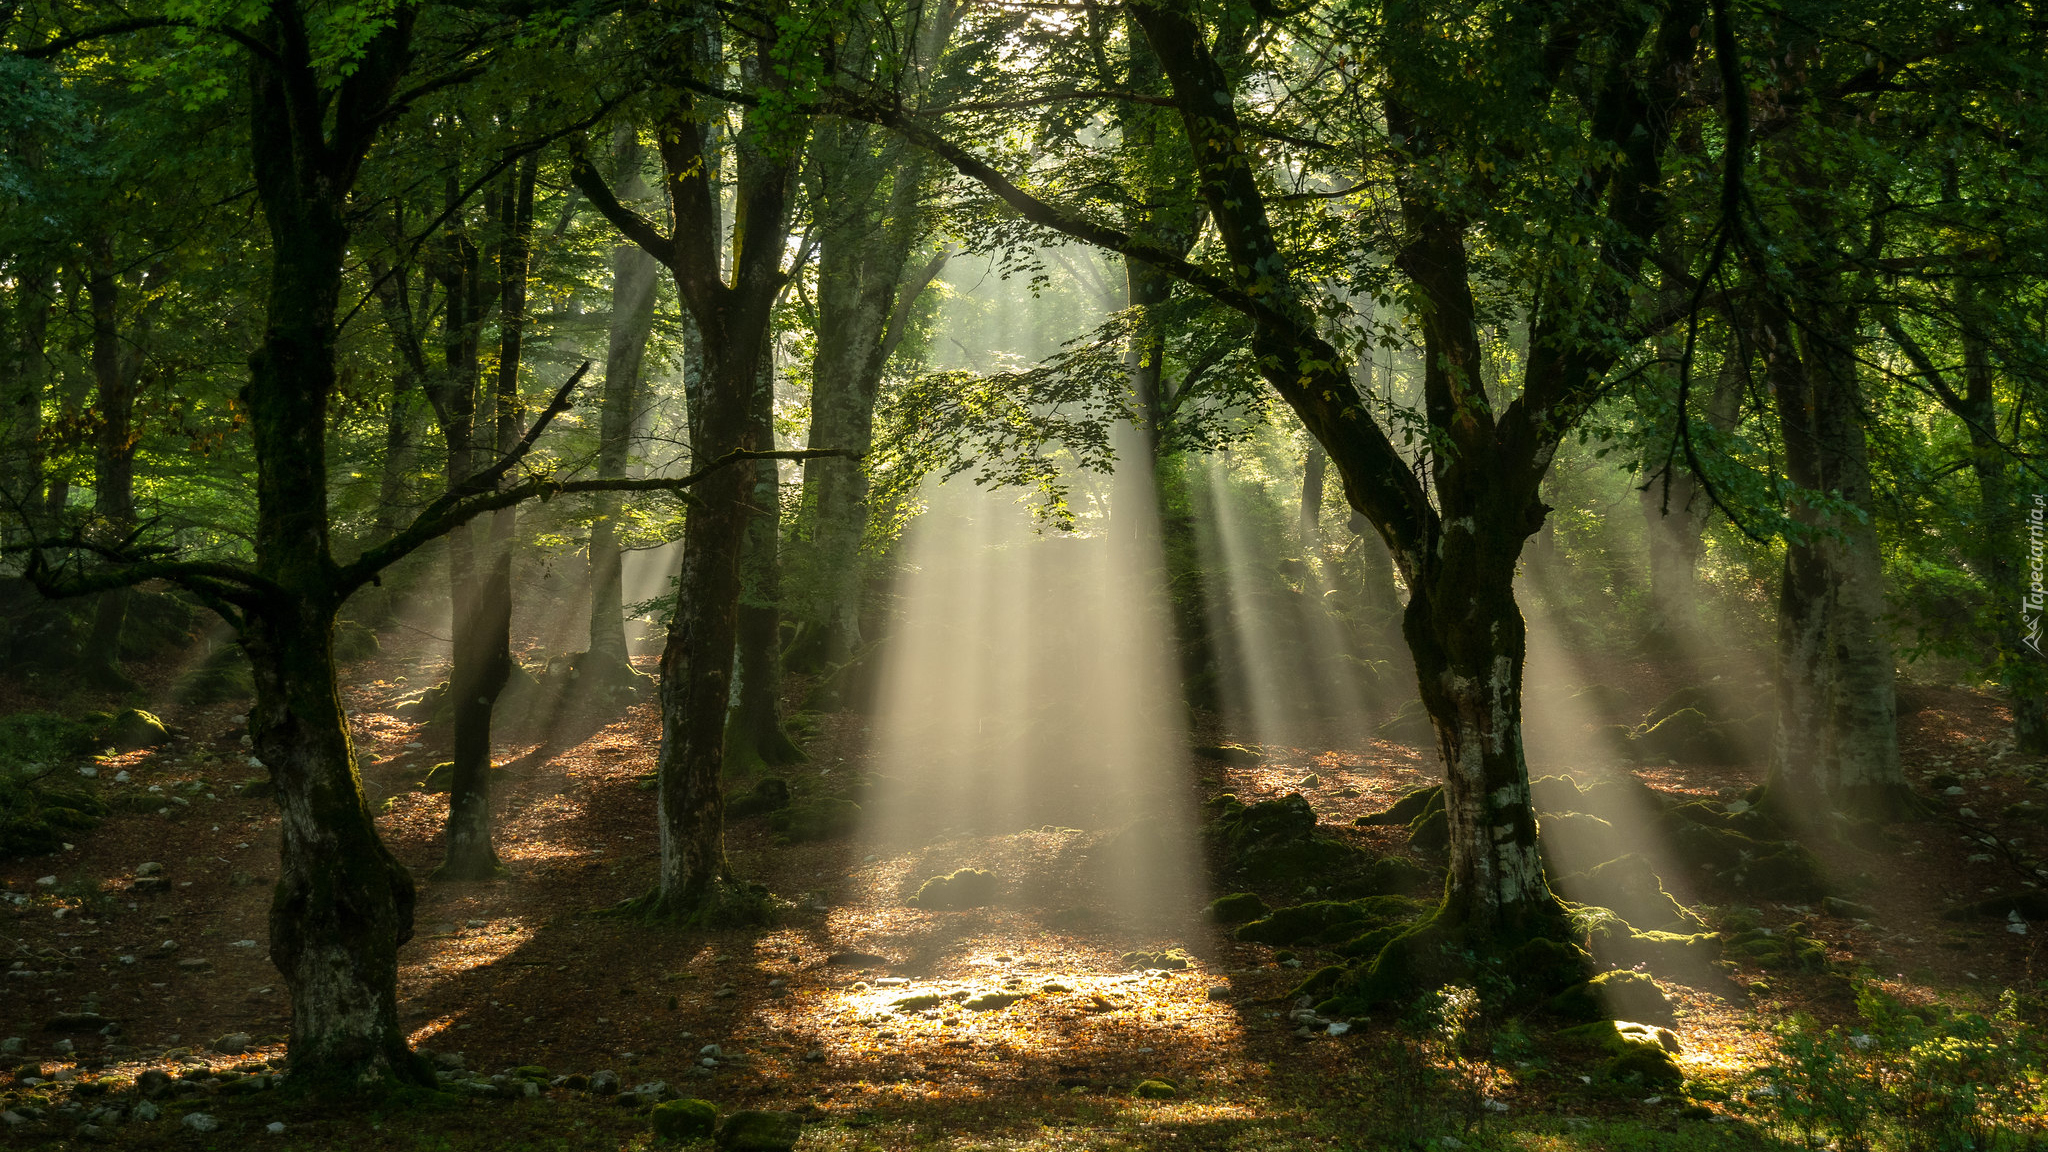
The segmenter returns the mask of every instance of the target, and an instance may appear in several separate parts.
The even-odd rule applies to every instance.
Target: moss
[[[681,1141],[711,1136],[716,1129],[717,1105],[702,1099],[686,1098],[657,1104],[652,1111],[652,1129],[656,1141]]]
[[[1677,1042],[1668,1030],[1640,1023],[1605,1020],[1561,1030],[1556,1036],[1558,1042],[1601,1059],[1601,1073],[1606,1080],[1654,1090],[1676,1090],[1683,1082],[1683,1072],[1673,1057]]]
[[[995,874],[974,868],[963,868],[952,873],[927,879],[907,902],[913,906],[928,909],[955,909],[982,906],[993,902],[997,894],[998,880]]]
[[[1416,851],[1432,856],[1440,855],[1447,851],[1449,839],[1447,814],[1440,805],[1431,808],[1415,818],[1409,825],[1409,845]]]
[[[789,808],[791,802],[791,791],[787,781],[775,776],[759,780],[750,791],[728,801],[725,808],[726,816],[733,821]]]
[[[1348,970],[1344,965],[1327,965],[1317,970],[1285,993],[1283,999],[1293,1001],[1305,996],[1317,996],[1326,992],[1337,986]]]
[[[1337,955],[1349,958],[1368,957],[1376,956],[1391,940],[1401,934],[1406,928],[1406,924],[1394,924],[1374,928],[1336,946],[1332,949]]]
[[[795,1113],[780,1111],[740,1111],[729,1116],[715,1136],[717,1147],[728,1152],[787,1152],[795,1146],[802,1133],[802,1118]]]
[[[858,825],[862,812],[861,807],[852,801],[835,797],[818,797],[770,815],[770,826],[791,843],[831,839],[851,833]]]
[[[1442,785],[1434,785],[1410,792],[1384,811],[1356,819],[1359,826],[1385,825],[1408,825],[1431,808],[1442,809]]]
[[[1231,805],[1219,805],[1219,824],[1229,846],[1241,852],[1258,846],[1297,841],[1311,835],[1317,822],[1316,814],[1306,798],[1298,793],[1291,793],[1285,797],[1248,806],[1240,804],[1231,796]]]
[[[144,710],[131,708],[123,711],[112,718],[101,732],[100,740],[107,745],[125,751],[158,746],[169,741],[171,737],[161,719],[154,714]]]
[[[1257,846],[1238,857],[1238,866],[1249,881],[1260,885],[1273,885],[1356,870],[1366,859],[1365,854],[1351,845],[1330,839],[1315,837],[1290,842]]]
[[[1518,993],[1525,999],[1539,998],[1582,982],[1593,963],[1585,951],[1568,942],[1538,937],[1521,942],[1508,952],[1505,965],[1508,976],[1515,982]]]
[[[1554,1014],[1567,1019],[1586,1021],[1612,1020],[1637,1021],[1669,1027],[1675,1022],[1675,1015],[1669,1000],[1649,975],[1631,970],[1618,970],[1602,973],[1551,998],[1545,1007]]]
[[[1242,941],[1275,945],[1311,944],[1342,935],[1355,935],[1359,922],[1367,918],[1367,912],[1356,904],[1336,901],[1316,901],[1275,910],[1265,917],[1243,925],[1235,931],[1235,938]]]
[[[1179,1091],[1171,1082],[1155,1079],[1147,1079],[1137,1084],[1132,1091],[1135,1096],[1147,1099],[1168,1099],[1176,1097]]]
[[[1151,969],[1170,970],[1184,970],[1192,967],[1192,958],[1178,948],[1161,951],[1134,951],[1123,954],[1120,959],[1127,968],[1135,970]]]
[[[1255,894],[1246,892],[1226,895],[1213,900],[1206,910],[1211,919],[1222,924],[1240,924],[1257,919],[1265,915],[1268,909],[1264,901]]]
[[[1734,934],[1725,939],[1724,950],[1728,956],[1768,969],[1821,971],[1827,968],[1827,949],[1823,942],[1804,935],[1801,926],[1794,924],[1780,931],[1759,928]]]
[[[946,1002],[946,997],[936,993],[920,993],[900,998],[892,1002],[892,1007],[901,1012],[907,1013],[920,1011]]]
[[[1824,866],[1812,851],[1797,843],[1786,841],[1773,844],[1774,850],[1740,865],[1727,876],[1730,881],[1753,895],[1777,900],[1816,901],[1828,893]]]

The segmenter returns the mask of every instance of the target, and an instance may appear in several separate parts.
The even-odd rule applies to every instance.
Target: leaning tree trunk
[[[281,865],[270,917],[270,955],[290,990],[292,1078],[302,1086],[354,1088],[389,1079],[432,1083],[411,1056],[396,1010],[396,950],[411,937],[414,897],[412,879],[383,846],[363,794],[339,697],[331,644],[337,597],[328,542],[326,411],[335,383],[336,313],[349,237],[345,217],[352,164],[304,137],[305,124],[290,114],[283,68],[307,68],[298,8],[280,4],[265,21],[263,34],[280,63],[252,63],[252,164],[272,243],[266,326],[245,391],[257,468],[256,571],[273,589],[251,611],[240,636],[254,668],[257,697],[249,719],[255,752],[271,771],[282,816]],[[352,94],[389,89],[411,25],[402,13],[373,40]],[[350,124],[347,102],[337,118]]]

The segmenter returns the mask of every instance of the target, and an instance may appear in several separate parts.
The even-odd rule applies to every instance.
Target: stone
[[[1147,1079],[1138,1083],[1133,1090],[1133,1095],[1146,1099],[1169,1099],[1177,1096],[1178,1089],[1172,1083],[1157,1079]]]
[[[716,1145],[727,1152],[792,1152],[802,1133],[802,1118],[794,1112],[745,1110],[731,1114],[717,1130]]]
[[[275,1121],[268,1123],[265,1127],[265,1131],[270,1135],[282,1135],[286,1130],[286,1125],[280,1121]]]
[[[158,1119],[161,1113],[157,1105],[146,1100],[135,1105],[129,1112],[130,1119],[139,1122],[149,1122]]]
[[[1873,920],[1877,918],[1876,910],[1871,906],[1836,897],[1830,896],[1821,900],[1821,908],[1824,914],[1848,919]]]
[[[201,1112],[193,1112],[185,1115],[181,1121],[183,1126],[199,1133],[209,1133],[219,1129],[219,1121],[209,1113]]]
[[[961,1006],[966,1009],[976,1011],[987,1011],[1001,1009],[1025,997],[1021,994],[1006,993],[990,991],[970,998],[962,1002]]]
[[[144,1097],[154,1098],[169,1090],[172,1078],[164,1071],[152,1068],[142,1071],[136,1078],[136,1088]]]
[[[215,1051],[229,1055],[240,1055],[246,1053],[252,1042],[251,1036],[244,1032],[236,1032],[221,1036],[213,1041],[211,1045]]]
[[[980,869],[964,868],[952,873],[927,879],[907,902],[912,906],[929,909],[958,909],[982,906],[994,902],[1000,884],[996,875]]]
[[[150,712],[130,708],[116,715],[107,725],[103,734],[104,742],[124,751],[158,746],[168,741],[171,737],[162,721]]]
[[[161,875],[164,870],[163,865],[159,862],[150,861],[138,865],[135,871],[136,877],[148,877]]]
[[[613,1095],[619,1091],[621,1082],[617,1072],[606,1069],[593,1072],[589,1079],[589,1091],[601,1095]]]
[[[684,1098],[656,1105],[652,1114],[653,1133],[657,1141],[679,1141],[711,1136],[716,1131],[717,1106],[711,1102],[695,1098]]]

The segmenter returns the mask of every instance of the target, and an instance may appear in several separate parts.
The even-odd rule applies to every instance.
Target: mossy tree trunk
[[[124,537],[134,524],[134,375],[128,369],[120,323],[121,290],[111,233],[101,232],[89,244],[87,292],[90,299],[91,340],[90,363],[95,386],[94,475],[94,514],[109,538]],[[119,651],[131,590],[123,587],[99,595],[85,651],[85,666],[93,678],[108,687],[127,688],[133,684],[121,669]]]
[[[331,647],[333,620],[343,594],[328,540],[326,421],[335,382],[335,319],[348,243],[349,191],[408,58],[412,15],[401,11],[367,44],[354,72],[332,97],[318,85],[302,9],[290,2],[273,5],[257,30],[267,52],[251,56],[251,158],[272,245],[266,326],[244,392],[258,467],[255,549],[259,592],[249,605],[240,634],[255,671],[257,698],[249,716],[255,751],[272,773],[282,820],[281,870],[270,917],[270,954],[292,994],[290,1050],[295,1082],[353,1088],[390,1079],[431,1082],[412,1060],[396,1010],[396,950],[411,936],[414,893],[411,878],[382,845],[361,789],[338,693]],[[333,100],[325,119],[304,104]]]
[[[687,89],[677,91],[658,132],[670,213],[668,233],[620,202],[600,174],[579,154],[573,168],[576,183],[610,221],[669,270],[697,332],[701,359],[689,412],[691,453],[701,469],[740,449],[763,450],[755,417],[761,366],[768,355],[773,307],[787,278],[782,263],[797,156],[763,149],[754,112],[742,117],[734,148],[732,259],[727,273],[707,110]],[[662,739],[658,763],[660,858],[657,888],[646,903],[652,914],[690,918],[714,915],[733,889],[724,849],[721,780],[741,589],[740,561],[755,477],[747,467],[724,467],[700,482],[686,511],[677,599],[661,660]],[[692,72],[721,57],[715,33],[715,15],[693,7],[671,66]],[[751,84],[774,84],[773,43],[763,40],[741,61]]]

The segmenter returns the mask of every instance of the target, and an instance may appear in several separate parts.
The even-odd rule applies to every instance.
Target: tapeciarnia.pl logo
[[[2029,561],[2030,580],[2022,605],[2022,621],[2025,631],[2021,641],[2039,656],[2044,655],[2042,645],[2042,630],[2044,603],[2048,603],[2048,588],[2044,588],[2044,568],[2048,568],[2048,561],[2044,561],[2044,546],[2048,546],[2048,541],[2044,541],[2044,516],[2048,516],[2048,494],[2035,493],[2028,514]]]

